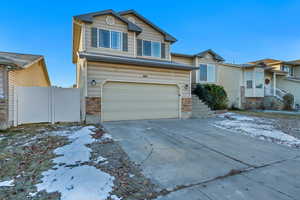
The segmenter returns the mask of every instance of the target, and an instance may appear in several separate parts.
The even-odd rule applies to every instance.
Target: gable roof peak
[[[93,18],[99,16],[104,15],[108,15],[108,14],[112,15],[118,19],[122,21],[126,24],[128,25],[128,30],[133,31],[138,33],[142,32],[142,29],[136,25],[125,18],[119,15],[118,13],[111,9],[106,9],[108,10],[97,11],[99,12],[93,12],[85,14],[73,16],[73,19],[83,21],[81,22],[89,23],[93,23]]]
[[[195,54],[195,56],[199,57],[203,57],[206,56],[204,55],[208,53],[212,55],[213,55],[214,58],[219,61],[224,61],[226,60],[211,49],[207,49],[207,50],[201,52],[197,54]]]
[[[134,9],[131,9],[127,10],[118,12],[119,15],[133,14],[150,26],[159,32],[164,35],[166,41],[168,41],[172,43],[176,42],[177,40],[176,38],[169,34],[159,27],[157,26],[149,20],[140,14],[135,10]]]

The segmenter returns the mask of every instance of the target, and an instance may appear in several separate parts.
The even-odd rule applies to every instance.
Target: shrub
[[[212,110],[217,110],[226,109],[228,101],[227,94],[223,87],[218,85],[212,84],[197,84],[196,88],[193,90],[193,94],[197,95],[199,98],[200,99],[204,101]]]
[[[291,94],[287,94],[283,96],[284,110],[293,110],[294,98],[295,97]]]

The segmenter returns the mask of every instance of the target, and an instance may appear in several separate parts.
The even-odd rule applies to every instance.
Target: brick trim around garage
[[[0,99],[0,130],[2,129],[6,129],[8,125],[7,123],[8,121],[8,113],[7,100],[5,99]]]
[[[101,98],[99,97],[86,97],[86,114],[89,115],[95,115],[100,116],[101,108]]]
[[[181,103],[181,112],[191,112],[192,110],[192,98],[182,98]]]

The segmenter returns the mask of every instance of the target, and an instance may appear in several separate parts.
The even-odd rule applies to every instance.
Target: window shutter
[[[142,56],[142,40],[141,39],[137,39],[137,56]]]
[[[123,51],[128,51],[128,33],[123,33],[123,37],[122,35],[123,40],[122,44],[123,48]]]
[[[166,57],[166,47],[165,43],[161,43],[161,58],[165,59]]]
[[[91,30],[91,46],[93,47],[97,47],[97,28],[92,27]]]

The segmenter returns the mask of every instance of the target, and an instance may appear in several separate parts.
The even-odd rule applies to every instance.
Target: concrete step
[[[204,102],[200,100],[197,96],[193,95],[192,98],[192,118],[207,118],[215,116],[215,114]]]

